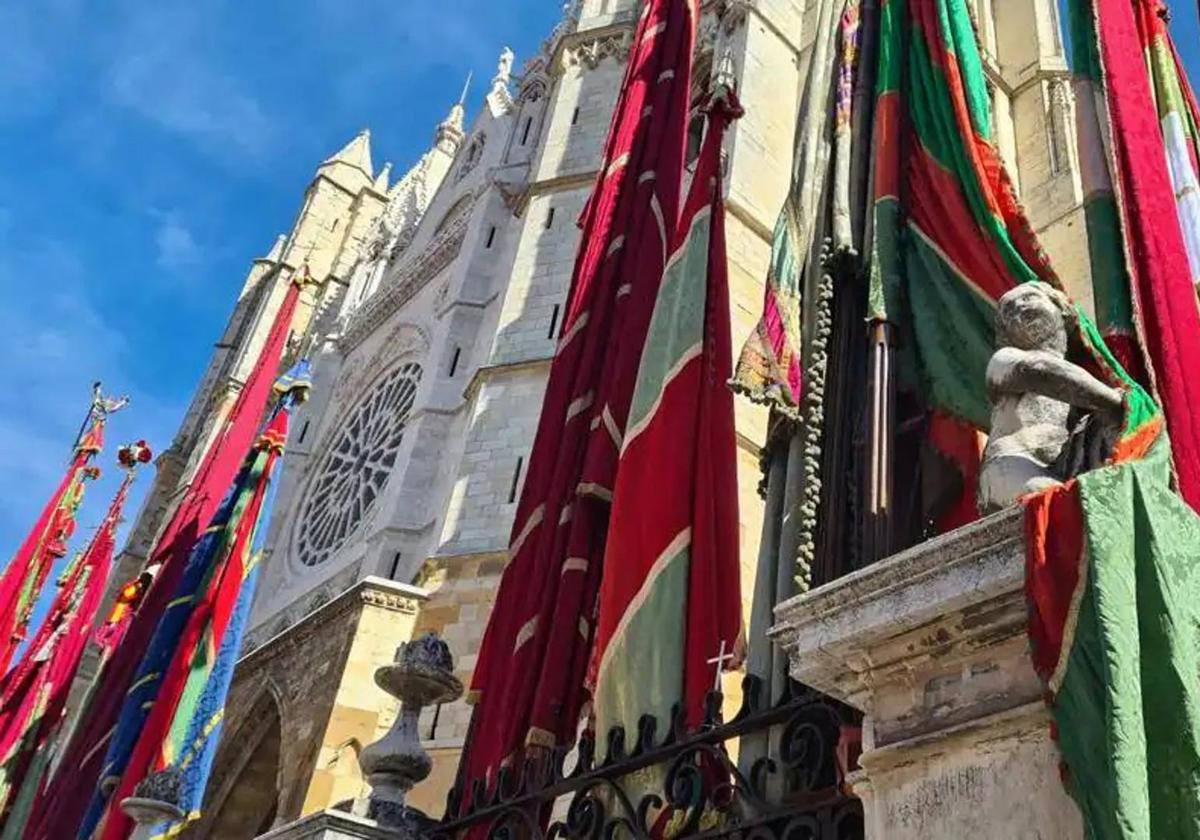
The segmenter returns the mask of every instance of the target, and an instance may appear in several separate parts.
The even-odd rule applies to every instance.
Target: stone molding
[[[472,200],[438,233],[420,255],[403,265],[394,276],[386,280],[386,287],[375,294],[352,316],[338,343],[342,353],[348,353],[362,342],[456,259],[461,251],[476,201]]]
[[[420,588],[369,575],[336,597],[304,615],[281,631],[258,643],[255,630],[248,636],[244,652],[237,664],[237,668],[256,667],[259,660],[268,659],[299,646],[329,624],[352,610],[368,606],[413,615],[429,597],[429,593]]]
[[[869,688],[865,675],[842,657],[846,649],[857,648],[934,623],[953,612],[1015,593],[1024,596],[1025,568],[1025,521],[1020,508],[1013,508],[931,540],[775,607],[775,625],[769,634],[790,656],[792,677],[849,702]],[[934,655],[955,640],[937,635],[925,654]]]
[[[997,632],[1024,633],[1024,522],[1022,509],[1013,508],[927,542],[779,605],[770,637],[788,652],[791,675],[796,679],[870,713],[871,695],[885,674],[903,672],[916,664],[912,660],[937,658],[970,643],[980,633],[993,642]],[[882,664],[868,655],[893,638],[921,630],[921,648],[895,652],[898,658]],[[1021,626],[997,628],[996,623],[970,619],[982,609],[991,607],[991,618],[999,618],[1014,606],[1019,607]]]
[[[544,367],[548,368],[553,361],[554,355],[539,357],[497,364],[480,366],[476,371],[464,389],[463,397],[466,402],[472,400],[484,383],[504,374],[536,369]]]

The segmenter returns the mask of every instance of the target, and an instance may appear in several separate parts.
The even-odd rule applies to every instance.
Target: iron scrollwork
[[[743,706],[730,721],[721,721],[722,695],[709,694],[704,723],[690,733],[678,708],[662,736],[655,718],[644,715],[631,741],[620,726],[606,733],[602,760],[593,734],[584,734],[573,750],[560,749],[501,771],[491,789],[478,779],[466,797],[460,789],[451,792],[444,821],[435,829],[434,838],[453,840],[466,834],[496,840],[647,840],[664,837],[733,838],[737,840],[864,840],[862,804],[847,790],[846,774],[856,766],[860,739],[860,717],[854,710],[810,690],[796,687],[772,707],[763,702],[762,682],[751,675],[743,680]],[[772,748],[757,760],[739,762],[727,748],[745,735],[768,732]]]

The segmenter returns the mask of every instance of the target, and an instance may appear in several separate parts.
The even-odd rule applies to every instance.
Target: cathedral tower
[[[348,269],[357,257],[363,238],[386,205],[386,187],[373,174],[369,132],[364,130],[341,150],[322,163],[306,191],[302,208],[289,234],[279,236],[266,256],[254,260],[238,295],[231,314],[173,442],[158,458],[156,476],[117,565],[109,595],[111,600],[117,588],[140,571],[157,534],[185,489],[255,362],[293,274],[304,265],[319,285],[304,289],[295,317],[285,367],[305,345],[305,337],[314,315],[326,302],[340,297]]]

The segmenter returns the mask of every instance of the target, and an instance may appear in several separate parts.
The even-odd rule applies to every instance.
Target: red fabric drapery
[[[589,657],[607,516],[620,444],[643,343],[669,245],[675,236],[684,159],[695,23],[688,0],[649,0],[640,19],[596,184],[581,221],[582,236],[559,346],[550,374],[530,464],[513,525],[510,558],[478,657],[471,691],[477,707],[460,774],[469,782],[490,779],[528,743],[544,746],[572,742],[585,696],[584,683]]]
[[[0,827],[6,823],[14,800],[24,784],[35,754],[51,747],[96,616],[104,595],[113,558],[115,534],[133,477],[131,470],[123,480],[98,531],[78,561],[66,572],[55,600],[20,662],[6,677],[0,690],[0,764],[3,768],[2,798],[0,802]],[[40,784],[39,773],[29,778],[31,784]]]
[[[29,839],[56,840],[74,836],[98,783],[107,740],[116,722],[132,678],[158,622],[177,587],[192,547],[221,503],[259,429],[280,364],[303,283],[299,275],[291,281],[256,363],[174,514],[152,552],[148,565],[159,565],[157,575],[130,623],[120,644],[101,672],[93,701],[72,738],[56,773],[37,803],[25,836]]]
[[[597,635],[593,657],[596,723],[601,735],[618,723],[633,733],[642,714],[657,714],[664,729],[672,706],[682,701],[689,728],[703,723],[706,696],[714,687],[715,655],[736,650],[742,632],[735,427],[732,389],[732,348],[720,154],[726,129],[742,112],[732,92],[724,91],[711,105],[708,127],[646,342],[616,482],[600,593]]]
[[[1133,3],[1128,0],[1094,0],[1095,20],[1104,74],[1104,86],[1111,122],[1113,175],[1124,225],[1136,320],[1156,391],[1164,410],[1173,451],[1175,471],[1181,493],[1194,509],[1200,510],[1200,375],[1200,320],[1182,231],[1178,223],[1174,192],[1166,162],[1159,122]]]
[[[16,651],[24,639],[25,630],[42,587],[55,560],[65,554],[65,544],[73,532],[76,503],[91,461],[103,446],[104,419],[102,415],[92,417],[89,429],[78,442],[70,464],[62,480],[29,533],[0,578],[0,673],[6,671]]]

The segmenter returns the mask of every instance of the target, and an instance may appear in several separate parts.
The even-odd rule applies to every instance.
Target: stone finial
[[[373,185],[374,190],[382,194],[386,194],[389,188],[389,182],[393,166],[391,162],[387,160],[384,164]]]
[[[165,821],[177,821],[185,815],[182,806],[182,774],[177,768],[169,767],[145,778],[136,786],[133,795],[121,801],[120,808],[138,825],[130,840],[142,840],[150,837],[153,827]]]
[[[495,115],[499,115],[507,112],[513,106],[513,101],[509,86],[512,76],[512,69],[514,58],[513,51],[506,46],[499,56],[496,75],[493,77],[491,87],[486,98],[489,107]]]
[[[421,743],[418,727],[421,710],[426,706],[454,701],[463,694],[463,683],[453,674],[454,664],[448,646],[432,632],[416,640],[399,646],[393,664],[380,667],[375,674],[375,681],[384,691],[401,701],[400,712],[386,736],[362,750],[359,763],[372,789],[364,815],[398,831],[400,837],[418,837],[421,828],[422,816],[405,806],[405,797],[409,791],[432,772],[432,762]]]
[[[992,407],[990,436],[984,452],[979,484],[979,506],[986,513],[1014,505],[1021,496],[1042,491],[1104,462],[1119,429],[1124,407],[1123,391],[1109,386],[1066,358],[1068,347],[1068,325],[1077,315],[1065,295],[1046,284],[1034,281],[1023,283],[1000,298],[996,316],[996,339],[998,347],[986,368],[987,390]]]
[[[452,157],[456,154],[464,138],[465,114],[465,99],[471,83],[472,74],[468,74],[462,93],[458,101],[451,108],[445,120],[440,123],[437,129],[435,146]]]

